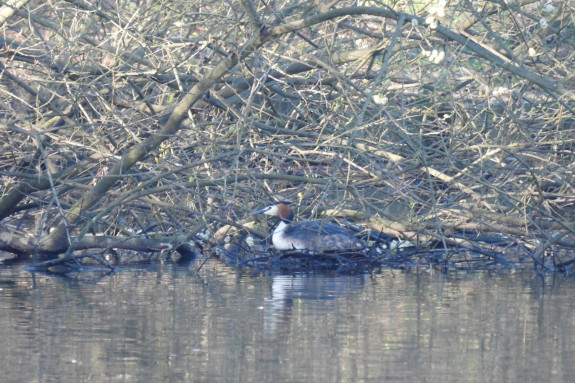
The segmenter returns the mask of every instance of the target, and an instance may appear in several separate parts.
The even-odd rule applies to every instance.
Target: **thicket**
[[[122,249],[143,253],[184,249],[200,235],[211,235],[224,225],[241,226],[248,211],[280,199],[295,202],[302,216],[342,215],[364,227],[392,234],[422,247],[431,243],[445,247],[445,260],[462,249],[529,259],[540,265],[570,267],[575,240],[574,109],[575,3],[563,1],[441,1],[296,1],[218,0],[154,1],[10,0],[1,4],[0,119],[0,248],[24,258],[47,260],[62,254],[99,257],[105,250]]]

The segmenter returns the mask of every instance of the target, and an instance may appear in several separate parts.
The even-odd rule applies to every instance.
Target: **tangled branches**
[[[172,7],[151,2],[92,5],[77,1],[22,3],[4,20],[0,110],[2,114],[0,172],[4,186],[0,200],[0,249],[41,259],[93,249],[167,250],[229,224],[243,228],[246,211],[271,199],[289,199],[302,205],[301,216],[318,216],[326,207],[338,212],[353,209],[355,223],[409,240],[421,246],[433,243],[445,247],[481,248],[531,259],[543,266],[569,265],[574,245],[573,134],[573,6],[564,2],[523,0],[514,5],[440,2],[426,7],[412,0],[391,6],[352,7],[342,0],[327,7],[289,1],[266,4],[252,1],[175,2]],[[505,239],[495,245],[484,237]]]

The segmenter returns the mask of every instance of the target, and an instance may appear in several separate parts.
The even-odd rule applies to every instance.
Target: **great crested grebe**
[[[294,214],[287,201],[278,203],[250,213],[250,215],[259,214],[263,214],[277,217],[281,220],[276,227],[272,235],[272,242],[275,248],[279,250],[306,250],[319,252],[334,251],[359,251],[364,249],[364,245],[348,231],[341,227],[333,224],[317,222],[299,222],[293,223]]]

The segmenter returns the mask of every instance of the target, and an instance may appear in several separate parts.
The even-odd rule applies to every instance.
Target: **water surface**
[[[214,261],[205,265],[197,276],[194,267],[159,266],[127,270],[105,277],[82,275],[78,280],[48,277],[28,272],[20,268],[0,266],[0,366],[3,382],[140,382],[145,381],[168,382],[384,382],[562,382],[575,381],[575,282],[573,277],[547,275],[542,277],[527,271],[456,273],[445,274],[421,269],[406,271],[388,270],[366,275],[303,274],[287,275],[243,272]]]

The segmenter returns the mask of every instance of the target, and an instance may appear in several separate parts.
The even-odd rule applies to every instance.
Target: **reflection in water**
[[[266,300],[264,320],[264,327],[267,334],[272,334],[276,333],[278,325],[289,322],[292,318],[292,311],[293,305],[299,303],[303,300],[311,300],[322,304],[324,309],[330,306],[324,301],[333,300],[340,296],[356,289],[362,286],[365,276],[363,275],[356,276],[334,275],[321,275],[300,273],[293,275],[280,275],[272,276],[272,297]]]
[[[384,270],[380,274],[347,276],[312,274],[278,275],[245,274],[213,262],[205,265],[199,277],[191,269],[163,266],[156,269],[130,270],[91,283],[73,282],[33,275],[18,268],[0,268],[0,368],[3,382],[40,381],[139,381],[242,382],[372,381],[483,382],[487,381],[560,382],[575,381],[575,281],[571,277],[535,276],[529,272],[440,274],[421,270],[405,271]]]

